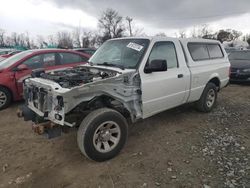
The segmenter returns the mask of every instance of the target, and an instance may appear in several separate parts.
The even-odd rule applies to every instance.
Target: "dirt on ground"
[[[20,187],[26,188],[33,187],[37,188],[52,187],[91,187],[101,188],[124,187],[207,187],[250,187],[250,85],[231,85],[219,93],[217,107],[210,113],[200,113],[195,110],[192,105],[186,105],[165,112],[130,126],[127,144],[120,154],[115,158],[107,162],[99,163],[86,159],[79,151],[76,141],[76,131],[57,138],[49,140],[32,132],[30,123],[17,118],[16,111],[20,103],[0,112],[0,187]]]

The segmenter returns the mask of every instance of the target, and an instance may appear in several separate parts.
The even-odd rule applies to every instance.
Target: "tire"
[[[2,110],[8,107],[9,107],[10,104],[12,99],[12,96],[10,92],[7,88],[3,87],[0,86],[0,110]]]
[[[86,117],[82,122],[78,130],[77,135],[77,140],[78,146],[83,154],[90,159],[99,162],[105,161],[111,159],[117,155],[121,151],[125,144],[127,139],[128,131],[128,127],[126,119],[118,112],[114,110],[107,108],[102,108],[92,112],[88,115]],[[107,143],[109,146],[108,148]]]
[[[213,109],[216,104],[217,100],[217,88],[215,84],[210,82],[209,82],[204,89],[200,99],[197,101],[196,106],[197,110],[201,112],[209,112]]]

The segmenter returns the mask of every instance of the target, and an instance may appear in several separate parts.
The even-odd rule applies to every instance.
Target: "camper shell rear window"
[[[216,59],[223,58],[224,56],[223,52],[220,45],[217,43],[188,43],[188,49],[191,56],[194,61],[200,61],[205,60]]]

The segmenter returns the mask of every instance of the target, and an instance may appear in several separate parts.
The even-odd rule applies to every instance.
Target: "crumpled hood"
[[[39,72],[38,76],[29,79],[30,81],[39,82],[38,86],[39,85],[44,83],[46,85],[50,85],[54,87],[52,88],[60,88],[71,89],[77,87],[85,86],[89,86],[96,83],[102,83],[107,81],[111,79],[124,79],[128,80],[129,76],[128,75],[132,74],[137,70],[133,69],[124,69],[124,70],[114,67],[100,66],[82,65],[84,66],[80,66],[63,70],[49,72],[47,73],[43,71],[42,73]],[[122,77],[127,77],[125,78]]]

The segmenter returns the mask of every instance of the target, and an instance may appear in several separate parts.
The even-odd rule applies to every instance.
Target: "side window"
[[[35,56],[34,56],[30,58],[23,62],[23,64],[27,65],[28,68],[33,69],[43,68],[42,59],[42,55],[37,55]]]
[[[63,65],[66,64],[78,63],[82,62],[86,62],[87,61],[87,57],[86,59],[77,54],[69,53],[60,53],[61,64]]]
[[[156,42],[153,47],[149,57],[148,62],[149,63],[153,60],[166,60],[168,65],[168,69],[174,68],[178,67],[178,63],[176,51],[174,44],[175,43],[169,42]]]
[[[191,55],[194,61],[203,60],[209,59],[209,54],[207,49],[206,44],[200,44],[190,43],[189,45],[188,43],[188,48]]]
[[[49,54],[44,54],[43,57],[43,63],[45,67],[55,66],[56,64],[56,60],[55,53],[47,53]]]
[[[207,46],[209,53],[210,58],[220,58],[224,57],[221,49],[219,45],[217,44],[208,44]]]

